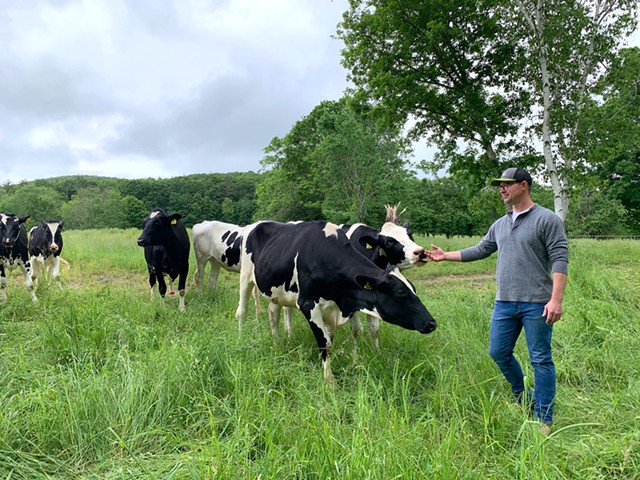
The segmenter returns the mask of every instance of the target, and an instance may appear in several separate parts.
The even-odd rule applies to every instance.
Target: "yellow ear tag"
[[[373,249],[373,246],[371,244],[367,243],[365,245],[366,249]]]
[[[177,220],[176,219],[172,219],[171,224],[173,225],[177,224]]]
[[[27,224],[31,222],[31,218],[30,217],[28,218],[27,219],[25,223],[27,223]]]
[[[372,290],[372,287],[370,283],[368,281],[364,286],[363,288],[367,290]]]

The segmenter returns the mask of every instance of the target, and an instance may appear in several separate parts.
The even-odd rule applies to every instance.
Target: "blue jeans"
[[[518,338],[524,326],[530,360],[533,368],[535,385],[534,396],[534,416],[539,420],[545,423],[552,423],[554,400],[556,393],[556,374],[551,351],[551,341],[553,326],[546,324],[546,318],[542,316],[545,304],[541,303],[513,302],[495,301],[490,330],[490,340],[489,353],[507,380],[511,385],[513,394],[517,397],[525,390],[523,371],[513,353]]]

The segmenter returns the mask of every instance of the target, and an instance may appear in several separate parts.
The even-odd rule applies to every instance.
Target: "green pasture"
[[[435,333],[425,336],[382,323],[379,352],[373,351],[365,328],[356,356],[348,325],[337,332],[332,367],[337,383],[334,391],[324,381],[315,341],[303,317],[296,312],[293,338],[272,339],[264,305],[259,319],[251,307],[240,339],[235,317],[238,275],[222,272],[217,292],[206,291],[200,299],[193,287],[193,256],[186,298],[186,313],[179,313],[176,299],[150,301],[143,252],[134,242],[140,230],[65,231],[63,256],[71,266],[62,270],[63,289],[43,280],[38,288],[39,304],[32,305],[18,270],[9,275],[8,300],[0,305],[0,479],[441,479],[640,479],[640,242],[628,240],[571,240],[570,273],[562,321],[555,326],[554,349],[559,382],[554,432],[547,438],[511,401],[509,388],[487,354],[489,321],[495,290],[493,275],[495,258],[467,264],[433,263],[406,272],[439,325]],[[426,247],[433,243],[450,250],[472,245],[477,238],[418,238]],[[519,342],[517,354],[530,373],[524,341]]]

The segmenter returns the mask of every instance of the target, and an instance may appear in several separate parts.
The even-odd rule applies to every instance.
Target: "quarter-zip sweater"
[[[461,261],[465,262],[483,259],[498,251],[496,274],[497,289],[496,300],[541,303],[550,301],[553,286],[551,273],[555,272],[568,274],[568,244],[563,222],[555,213],[548,209],[535,204],[527,211],[521,214],[513,222],[511,211],[496,221],[481,241],[475,246],[461,250]]]

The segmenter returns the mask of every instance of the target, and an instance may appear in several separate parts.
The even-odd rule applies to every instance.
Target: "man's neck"
[[[534,205],[534,203],[531,198],[527,198],[529,199],[524,199],[516,204],[511,205],[512,211],[517,212],[522,212],[530,208]]]

